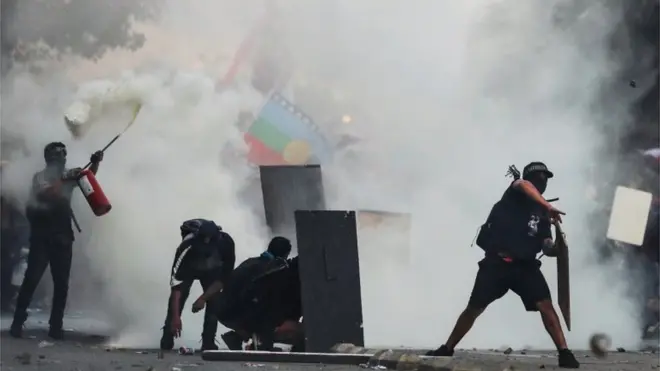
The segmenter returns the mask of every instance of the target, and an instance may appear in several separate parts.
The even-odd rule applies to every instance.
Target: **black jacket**
[[[219,232],[216,239],[211,240],[208,244],[204,242],[203,238],[190,234],[183,240],[176,250],[171,272],[170,282],[171,288],[177,288],[182,282],[198,279],[206,278],[225,283],[228,282],[235,265],[235,245],[233,240],[230,235],[224,232]]]

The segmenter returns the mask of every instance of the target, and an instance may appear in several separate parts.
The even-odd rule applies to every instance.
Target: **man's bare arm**
[[[172,295],[171,309],[172,307],[173,318],[180,318],[181,314],[180,312],[181,292],[179,288],[177,287],[172,287],[171,290]]]
[[[526,180],[520,179],[513,182],[513,187],[523,192],[527,196],[534,201],[538,203],[548,210],[553,206],[549,202],[545,200],[541,194],[532,183]]]

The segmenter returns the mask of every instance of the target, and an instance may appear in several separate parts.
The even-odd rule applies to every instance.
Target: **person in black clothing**
[[[553,306],[548,285],[540,269],[541,263],[536,257],[541,252],[548,256],[556,256],[557,252],[552,237],[550,218],[561,223],[561,215],[566,215],[551,205],[542,196],[553,173],[542,162],[532,162],[523,169],[523,179],[516,179],[505,192],[500,201],[495,204],[477,239],[477,243],[485,252],[485,258],[479,262],[479,269],[467,307],[460,315],[456,324],[446,343],[439,348],[427,354],[431,356],[452,356],[455,348],[487,306],[505,295],[510,289],[519,295],[527,311],[539,311],[546,329],[559,351],[559,366],[565,368],[578,368],[579,364],[567,346],[559,318]]]
[[[199,280],[204,292],[192,305],[193,314],[206,307],[204,319],[202,338],[202,350],[217,350],[215,343],[215,337],[218,323],[209,300],[223,289],[224,284],[228,281],[235,264],[235,245],[233,239],[212,221],[203,219],[192,219],[184,222],[180,228],[183,240],[176,251],[171,273],[171,292],[168,302],[168,308],[160,344],[162,350],[171,350],[174,346],[174,338],[179,337],[182,330],[181,312],[189,294],[192,285],[195,280]]]
[[[0,235],[1,240],[0,245],[0,310],[4,313],[13,313],[11,306],[16,293],[17,289],[13,282],[14,271],[20,263],[23,249],[28,247],[28,241],[29,228],[24,216],[13,203],[3,195],[0,200],[2,216],[0,220],[2,227]]]
[[[298,268],[299,260],[297,256],[287,260],[288,266],[280,270],[274,270],[260,278],[262,282],[256,281],[255,284],[260,285],[262,294],[256,297],[261,304],[260,316],[257,321],[252,320],[252,327],[256,323],[261,323],[262,327],[258,331],[254,331],[259,341],[259,350],[269,349],[278,350],[272,346],[274,342],[292,345],[290,352],[304,352],[305,348],[304,332],[301,320],[302,314],[301,282]],[[245,350],[256,350],[254,343]],[[249,328],[250,322],[244,327]]]
[[[217,311],[217,318],[224,326],[232,330],[222,335],[224,341],[231,350],[241,350],[243,343],[256,334],[261,342],[259,349],[272,349],[274,341],[274,330],[292,310],[285,309],[291,306],[291,298],[284,294],[297,278],[297,258],[294,271],[290,269],[290,262],[287,258],[291,250],[291,244],[289,240],[283,237],[274,237],[269,244],[267,250],[259,256],[247,259],[236,268],[232,275],[230,283],[218,298]]]
[[[273,337],[276,342],[292,345],[291,352],[305,352],[305,340],[303,324],[301,320],[303,315],[302,308],[301,285],[299,270],[299,260],[297,256],[289,260],[289,268],[282,273],[280,284],[277,291],[272,296],[275,300],[272,314],[274,319],[273,323],[278,324],[274,329]]]
[[[44,156],[47,167],[33,176],[30,198],[26,208],[26,214],[30,227],[28,264],[23,281],[18,294],[13,322],[10,329],[10,334],[15,337],[21,337],[23,325],[27,318],[27,309],[39,282],[46,268],[49,264],[53,281],[53,299],[49,323],[50,327],[49,336],[55,339],[63,339],[63,319],[67,296],[72,257],[72,248],[74,236],[71,224],[71,198],[82,169],[76,168],[68,170],[65,168],[67,151],[65,145],[59,142],[53,142],[44,147]],[[97,151],[91,157],[91,170],[95,175],[103,158],[103,151]]]

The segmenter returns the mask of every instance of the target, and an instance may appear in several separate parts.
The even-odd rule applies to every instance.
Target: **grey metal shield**
[[[360,346],[364,346],[364,335],[362,325],[362,309],[356,219],[355,211],[306,211],[300,210],[295,212],[296,230],[300,263],[301,290],[306,341],[306,352],[327,352],[336,343],[350,343]]]
[[[288,166],[260,166],[261,184],[266,222],[274,235],[283,235],[295,240],[295,226],[294,211],[299,210],[325,210],[325,203],[321,169],[320,165]]]

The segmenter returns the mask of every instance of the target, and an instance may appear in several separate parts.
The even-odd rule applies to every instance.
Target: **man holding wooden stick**
[[[515,166],[510,168],[510,173],[516,178],[505,192],[501,200],[494,205],[486,222],[482,227],[477,238],[477,243],[485,252],[485,258],[479,262],[479,269],[467,307],[461,314],[446,343],[437,349],[428,353],[429,356],[452,356],[455,348],[487,306],[511,290],[520,296],[527,311],[539,311],[546,329],[559,351],[559,368],[579,368],[579,364],[567,346],[559,318],[553,306],[548,285],[540,269],[541,263],[536,257],[541,252],[548,256],[557,256],[557,249],[552,238],[551,222],[561,222],[561,215],[566,215],[542,197],[549,179],[554,175],[542,162],[532,162],[524,168],[522,180]]]

